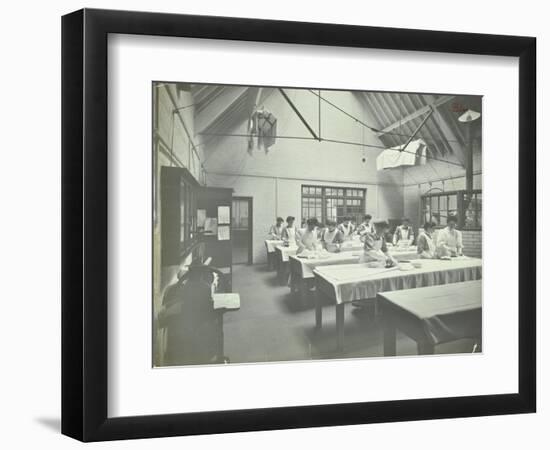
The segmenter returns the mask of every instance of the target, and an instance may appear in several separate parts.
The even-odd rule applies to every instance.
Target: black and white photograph
[[[314,360],[463,354],[471,358],[482,352],[483,96],[455,93],[339,90],[317,87],[252,86],[196,83],[185,81],[153,81],[152,86],[152,109],[153,351],[153,367],[223,364],[302,362]]]
[[[403,450],[547,449],[550,395],[543,382],[550,376],[550,328],[546,324],[550,239],[544,225],[550,222],[547,137],[543,113],[550,110],[550,28],[543,3],[527,0],[498,7],[488,2],[462,0],[445,9],[437,0],[378,2],[260,2],[248,0],[188,2],[132,0],[40,1],[7,2],[2,12],[2,106],[3,279],[1,449],[73,449],[89,443],[94,449],[301,450],[335,450],[344,445]]]

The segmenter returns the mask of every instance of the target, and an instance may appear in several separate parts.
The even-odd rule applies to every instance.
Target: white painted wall
[[[403,203],[402,174],[401,170],[378,172],[376,168],[376,158],[384,146],[375,135],[364,127],[326,103],[321,102],[321,136],[326,139],[341,140],[372,145],[376,147],[365,147],[331,142],[300,139],[278,139],[268,154],[256,149],[251,156],[247,152],[247,142],[245,137],[227,137],[205,147],[207,185],[233,188],[235,196],[253,196],[253,263],[264,263],[266,258],[264,241],[269,228],[277,216],[295,216],[299,223],[301,216],[301,184],[362,188],[367,190],[366,211],[374,216],[397,218],[403,215]],[[308,130],[292,110],[279,91],[274,92],[263,102],[263,106],[277,117],[277,135],[308,137]],[[287,94],[314,130],[318,133],[319,104],[316,96],[305,90],[285,89]],[[341,91],[322,91],[322,96],[363,121],[365,110],[353,93]],[[246,132],[246,123],[244,122],[230,134],[242,134]],[[362,162],[364,156],[367,162]]]

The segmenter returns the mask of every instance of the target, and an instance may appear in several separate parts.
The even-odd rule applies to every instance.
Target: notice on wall
[[[227,224],[223,226],[218,226],[217,231],[218,236],[218,240],[223,241],[224,241],[230,240],[230,228]]]
[[[218,206],[218,224],[230,224],[230,207],[228,206]]]
[[[206,210],[204,209],[197,209],[197,227],[201,228],[205,227],[206,215]]]

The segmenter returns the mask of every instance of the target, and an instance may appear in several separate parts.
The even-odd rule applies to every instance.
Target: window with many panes
[[[423,195],[421,199],[422,217],[423,222],[430,221],[436,224],[436,226],[445,226],[449,215],[455,215],[458,219],[458,226],[463,229],[481,229],[482,225],[482,194],[481,190],[475,190],[470,192],[466,191],[438,192]]]
[[[360,223],[365,212],[365,205],[366,189],[320,186],[302,185],[302,219],[317,218],[320,222],[324,223],[328,220],[333,220],[337,222],[342,222],[344,218],[348,216]]]

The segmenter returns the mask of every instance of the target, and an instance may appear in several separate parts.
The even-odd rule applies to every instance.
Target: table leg
[[[281,261],[279,265],[279,273],[278,271],[279,279],[279,283],[282,285],[286,285],[288,284],[289,276],[289,264],[290,263]]]
[[[308,305],[309,295],[309,291],[307,283],[308,282],[304,279],[300,279],[298,282],[299,296],[302,307],[306,307]]]
[[[321,329],[322,327],[322,312],[321,295],[320,291],[316,290],[315,297],[315,323],[316,329]]]
[[[223,312],[220,312],[218,319],[219,326],[218,329],[218,349],[217,362],[219,363],[223,363],[225,350],[224,349],[224,341],[223,320]]]
[[[336,305],[336,322],[337,344],[337,352],[342,352],[344,345],[344,318],[345,304],[341,303]]]
[[[383,344],[384,356],[396,356],[396,328],[392,320],[384,317],[383,340]]]

